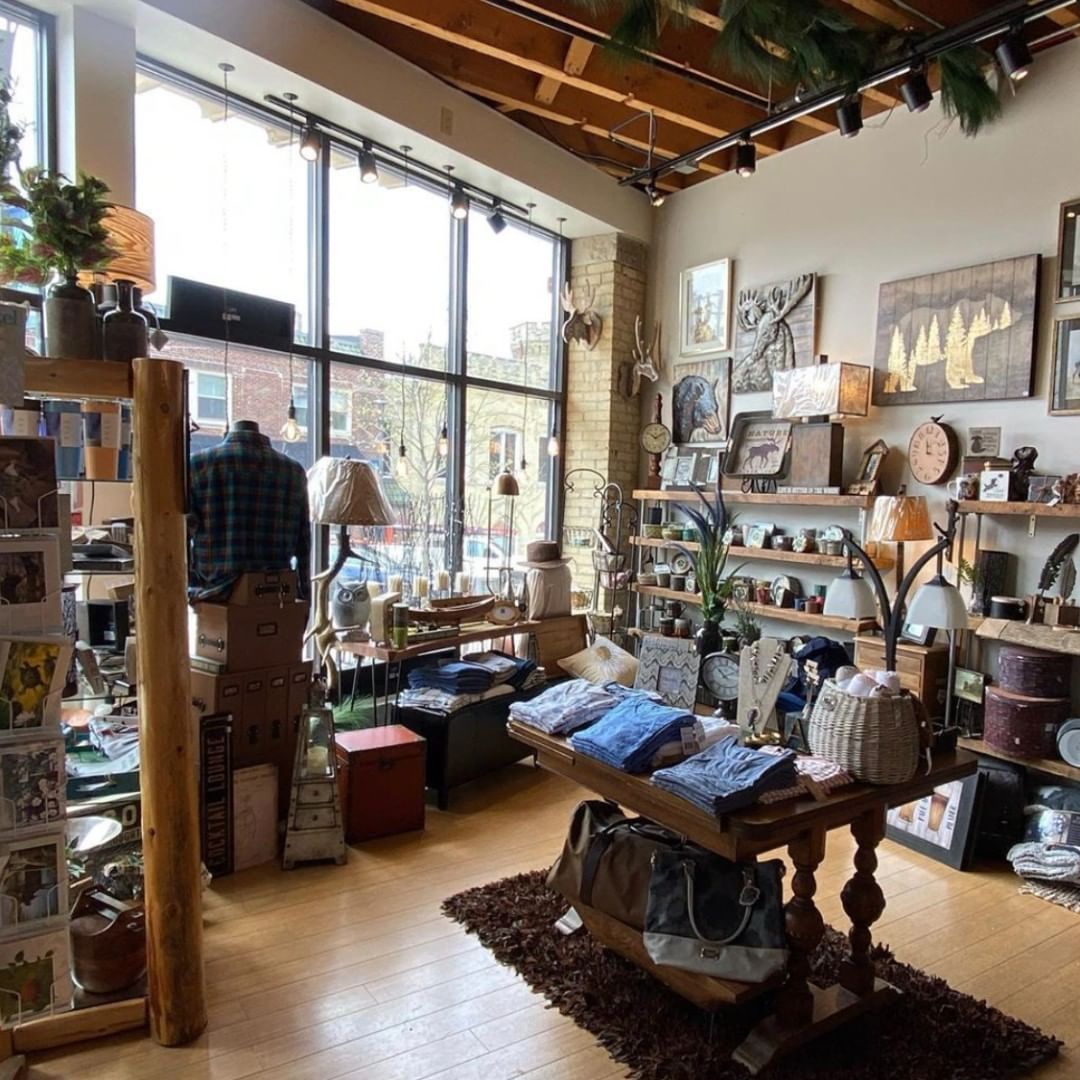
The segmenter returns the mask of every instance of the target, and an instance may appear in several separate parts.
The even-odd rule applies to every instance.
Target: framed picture
[[[708,485],[710,481],[710,475],[717,460],[717,453],[712,451],[696,451],[694,456],[693,479],[695,485]],[[715,476],[712,476],[712,482],[715,482]]]
[[[62,737],[8,745],[0,748],[0,830],[17,832],[62,824],[65,816],[64,767],[64,743]]]
[[[723,259],[683,270],[680,275],[680,355],[687,356],[723,352],[729,348],[729,321],[731,274],[731,259]]]
[[[936,628],[913,623],[905,622],[901,631],[901,640],[926,647],[932,645],[936,636]]]
[[[1002,429],[998,427],[971,427],[967,433],[967,444],[965,452],[967,456],[981,458],[995,458],[1000,454]]]
[[[775,420],[767,413],[743,413],[736,416],[732,425],[731,439],[723,466],[724,475],[731,477],[774,477],[782,472],[791,439],[791,421]]]
[[[985,469],[979,474],[979,500],[984,501],[1005,502],[1009,500],[1011,473],[1008,469]]]
[[[711,486],[715,486],[719,479],[721,454],[719,452],[709,455],[709,465],[707,479],[707,483]]]
[[[41,535],[22,538],[0,538],[0,634],[39,634],[61,630],[63,625],[59,565],[59,542],[57,536]]]
[[[70,666],[73,648],[68,638],[41,638],[0,639],[0,735],[8,736],[21,734],[38,735],[45,729],[58,727],[61,695]]]
[[[672,448],[665,456],[661,466],[661,483],[664,488],[674,484],[678,464],[679,456]]]
[[[791,279],[741,291],[736,308],[736,326],[732,380],[733,393],[771,391],[774,372],[811,365],[816,351],[816,274],[803,274]]]
[[[1053,415],[1080,415],[1080,315],[1055,320],[1054,328],[1052,377],[1051,381],[1049,411]]]
[[[41,929],[51,924],[65,922],[68,914],[67,880],[68,876],[65,854],[65,838],[62,831],[29,839],[21,839],[0,844],[0,931]]]
[[[984,700],[987,677],[984,673],[970,669],[956,668],[954,679],[954,695],[958,698],[982,706]]]
[[[970,862],[977,827],[982,774],[977,774],[938,786],[930,796],[890,809],[887,813],[887,838],[919,852],[956,869],[964,869]]]
[[[66,927],[0,942],[0,1021],[18,1023],[54,1010],[65,1010],[70,1004],[74,993],[70,969],[69,935]]]
[[[889,450],[888,445],[882,440],[877,440],[864,451],[855,483],[847,488],[847,494],[872,496],[877,493],[880,483],[880,471]]]
[[[1039,475],[1030,477],[1028,483],[1027,501],[1038,503],[1049,504],[1054,498],[1054,487],[1062,478],[1056,475]]]
[[[660,694],[667,705],[692,711],[695,702],[698,683],[700,658],[694,641],[648,636],[643,639],[639,658],[639,665],[634,684],[635,688],[653,690]]]
[[[879,406],[1030,398],[1033,387],[1040,265],[1040,255],[1034,254],[884,283],[879,290],[874,366],[873,403]]]
[[[0,441],[0,528],[13,529],[54,528],[59,527],[58,489],[55,461],[54,439],[45,438],[2,437]]]
[[[760,549],[765,549],[768,545],[771,534],[771,530],[766,525],[760,524],[754,524],[747,529],[745,536],[745,545],[747,548]]]
[[[673,366],[672,411],[672,441],[677,446],[691,444],[725,446],[729,436],[731,358],[720,358],[679,363]]]
[[[742,576],[737,576],[732,578],[732,597],[735,602],[741,604],[745,604],[753,601],[755,583],[753,578]]]
[[[1080,198],[1063,204],[1061,208],[1058,254],[1059,273],[1056,294],[1057,301],[1066,301],[1080,297],[1080,236],[1078,236],[1078,223],[1080,212]]]

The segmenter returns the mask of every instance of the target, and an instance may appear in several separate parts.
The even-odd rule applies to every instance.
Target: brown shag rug
[[[631,963],[597,945],[585,930],[566,938],[552,927],[567,906],[563,899],[545,886],[546,871],[533,871],[461,893],[444,901],[443,912],[473,933],[503,963],[515,969],[559,1011],[593,1034],[636,1080],[745,1080],[748,1071],[730,1060],[731,1053],[761,1015],[765,1002],[716,1014],[715,1020],[674,994]],[[1021,1075],[1056,1055],[1061,1042],[948,986],[945,982],[895,960],[887,948],[876,947],[877,973],[904,993],[894,1005],[822,1037],[760,1075],[778,1080],[993,1080]],[[814,958],[814,982],[832,983],[847,952],[847,939],[830,927]]]

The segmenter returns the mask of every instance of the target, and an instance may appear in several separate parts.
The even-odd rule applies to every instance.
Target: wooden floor
[[[558,851],[570,811],[582,793],[560,779],[519,764],[454,794],[451,812],[429,811],[427,831],[352,849],[347,867],[310,867],[283,873],[271,865],[223,879],[206,895],[206,946],[210,1023],[207,1033],[192,1046],[167,1051],[135,1033],[33,1058],[32,1078],[87,1077],[96,1080],[241,1080],[328,1080],[345,1077],[373,1080],[495,1080],[526,1075],[531,1080],[600,1080],[625,1074],[585,1032],[554,1011],[453,923],[440,915],[440,901],[460,889],[547,865]],[[1017,880],[1005,870],[961,874],[886,842],[880,850],[880,877],[889,905],[877,931],[900,958],[941,976],[960,989],[1062,1037],[1072,1050],[1038,1072],[1038,1078],[1080,1077],[1080,916],[1017,892]],[[819,874],[818,902],[827,921],[844,926],[838,893],[850,873],[851,839],[840,832],[830,834],[829,855]]]

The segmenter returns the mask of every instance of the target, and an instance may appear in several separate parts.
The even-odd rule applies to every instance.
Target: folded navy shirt
[[[789,750],[767,753],[739,745],[734,736],[728,736],[705,750],[693,755],[677,765],[655,771],[650,778],[654,784],[683,798],[704,810],[719,816],[742,808],[755,802],[764,792],[793,786],[797,781],[796,754]]]
[[[665,743],[679,739],[682,729],[694,726],[694,716],[687,711],[667,706],[643,696],[636,695],[627,698],[615,706],[592,725],[570,737],[570,744],[577,751],[626,772],[646,771],[654,755]]]

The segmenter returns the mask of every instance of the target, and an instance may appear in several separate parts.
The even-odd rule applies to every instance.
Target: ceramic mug
[[[675,619],[663,615],[659,620],[659,631],[662,636],[669,637],[674,636],[675,630]]]
[[[689,638],[690,626],[689,620],[682,618],[674,619],[674,636],[678,638]]]
[[[946,488],[949,497],[958,501],[979,499],[979,477],[977,473],[968,473],[957,477],[947,483]]]

